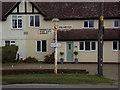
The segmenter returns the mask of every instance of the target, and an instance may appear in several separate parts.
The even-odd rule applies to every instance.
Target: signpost
[[[59,20],[58,18],[54,18],[53,17],[52,22],[54,22],[54,33],[55,43],[57,46],[57,36],[58,24],[56,24],[60,21]],[[54,72],[56,75],[57,73],[57,47],[55,47],[55,53],[54,57],[55,55],[55,60],[54,65],[55,63]]]

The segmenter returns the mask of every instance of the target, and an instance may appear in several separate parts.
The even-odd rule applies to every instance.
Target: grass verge
[[[105,83],[112,84],[116,81],[106,78],[96,75],[80,74],[57,74],[59,75],[51,74],[22,74],[20,75],[7,75],[2,77],[2,84],[34,84],[32,83],[37,84],[94,84]]]

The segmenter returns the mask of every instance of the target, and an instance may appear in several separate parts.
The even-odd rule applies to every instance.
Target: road
[[[118,86],[116,85],[102,84],[95,85],[87,84],[74,84],[76,85],[72,84],[14,84],[10,85],[3,85],[2,88],[118,88]]]

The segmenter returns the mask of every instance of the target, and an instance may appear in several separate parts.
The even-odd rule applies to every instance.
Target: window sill
[[[38,53],[48,53],[46,52],[35,52]]]
[[[120,50],[113,50],[111,51],[116,52],[120,51]]]
[[[78,51],[87,52],[94,52],[98,50],[80,50]]]
[[[92,30],[96,28],[87,28],[83,27],[82,29],[87,30],[87,29]]]
[[[40,28],[40,25],[39,27],[35,27],[29,26],[29,28]]]
[[[23,30],[23,28],[13,28],[10,30]]]
[[[113,29],[120,29],[120,27],[113,27]]]

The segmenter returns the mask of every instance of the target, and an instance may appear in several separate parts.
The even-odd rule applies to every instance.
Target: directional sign
[[[59,29],[72,29],[74,27],[71,25],[59,25]]]
[[[61,47],[61,43],[51,43],[50,46],[53,47]]]

